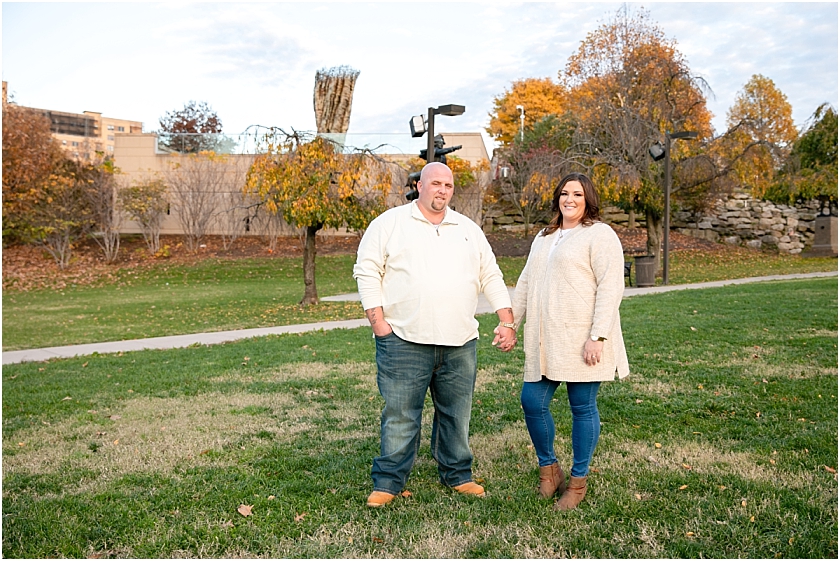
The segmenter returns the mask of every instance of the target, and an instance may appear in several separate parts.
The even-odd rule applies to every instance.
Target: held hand
[[[495,337],[492,343],[493,347],[498,345],[498,348],[504,352],[508,352],[512,350],[517,342],[516,333],[513,329],[501,326],[497,326],[494,330]]]
[[[588,338],[584,346],[583,354],[583,358],[586,364],[590,366],[594,366],[598,364],[602,357],[604,342],[602,341],[593,341]]]

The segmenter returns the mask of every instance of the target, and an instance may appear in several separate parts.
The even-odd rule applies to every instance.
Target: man
[[[452,172],[445,164],[433,162],[424,167],[417,185],[419,196],[415,202],[388,210],[372,222],[360,242],[354,276],[358,283],[361,300],[376,339],[377,384],[386,404],[381,415],[381,452],[373,461],[372,475],[374,490],[366,500],[369,507],[385,506],[403,491],[420,444],[421,417],[426,391],[430,390],[435,410],[431,439],[431,452],[437,463],[441,483],[463,494],[485,496],[484,488],[472,481],[472,455],[467,441],[476,373],[477,322],[474,316],[479,293],[483,292],[501,320],[493,343],[507,353],[517,343],[509,294],[490,246],[480,228],[468,218],[448,208],[455,187]]]

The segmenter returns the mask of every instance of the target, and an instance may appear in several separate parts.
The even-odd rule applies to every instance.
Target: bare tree
[[[112,161],[106,159],[90,166],[86,173],[87,185],[85,191],[92,215],[92,230],[90,234],[103,251],[106,262],[110,263],[116,260],[120,245],[120,229],[122,218],[118,202],[118,188],[115,176],[117,170]]]
[[[208,234],[217,219],[218,213],[228,183],[226,175],[229,170],[230,157],[209,152],[201,152],[194,154],[182,155],[175,158],[166,174],[166,182],[170,191],[172,207],[181,226],[187,248],[191,252],[197,251],[204,236]]]

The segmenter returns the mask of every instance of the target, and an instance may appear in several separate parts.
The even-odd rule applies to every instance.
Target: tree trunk
[[[319,300],[317,294],[315,271],[316,243],[316,234],[322,227],[321,223],[316,225],[306,227],[306,233],[303,256],[303,262],[304,282],[305,290],[303,298],[300,302],[301,307],[312,304],[318,304]]]
[[[646,243],[647,255],[655,256],[658,273],[661,269],[661,254],[663,235],[663,220],[661,216],[657,216],[649,210],[646,213],[647,244]]]

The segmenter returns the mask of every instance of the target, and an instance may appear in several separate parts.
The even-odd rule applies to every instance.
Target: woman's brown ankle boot
[[[565,476],[559,465],[560,464],[556,462],[548,466],[539,467],[539,493],[542,498],[548,498],[554,496],[556,492],[563,493],[566,487]]]
[[[576,508],[585,496],[587,487],[587,477],[576,477],[572,476],[565,491],[555,503],[554,510],[570,510]]]

